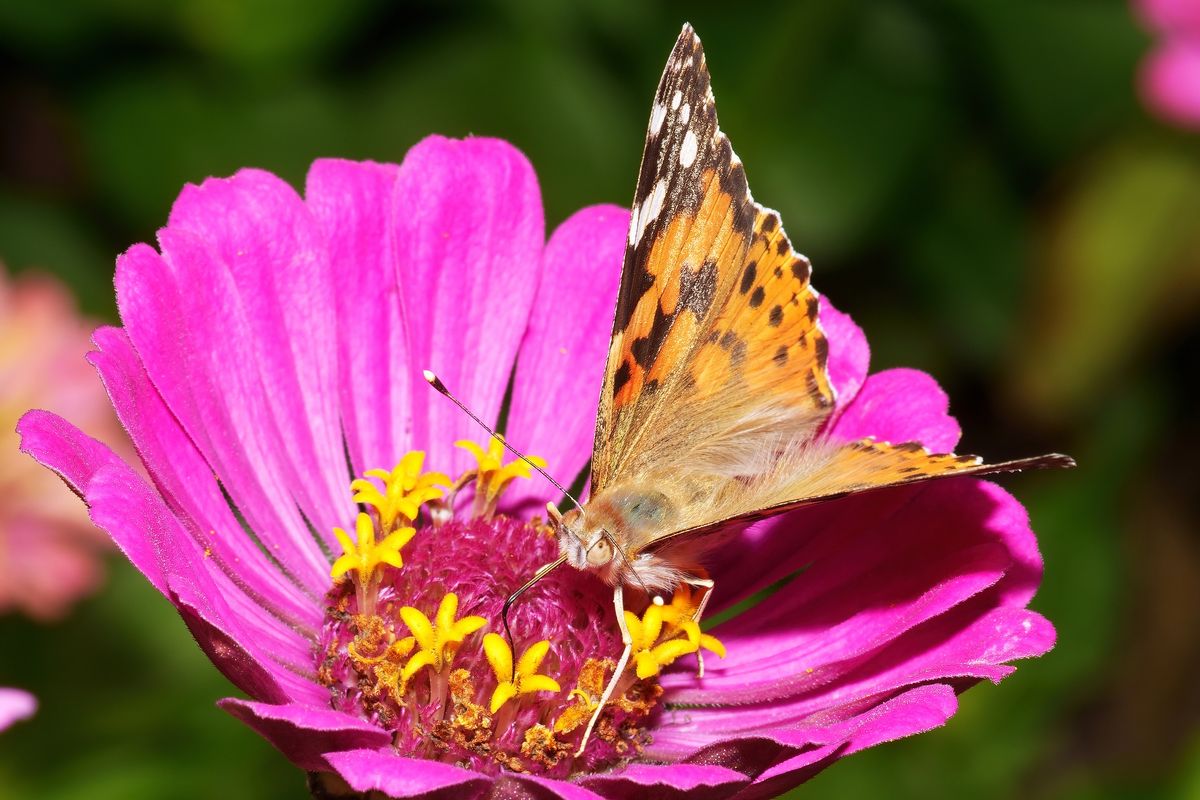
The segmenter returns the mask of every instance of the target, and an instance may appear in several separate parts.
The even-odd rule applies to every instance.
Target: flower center
[[[334,564],[317,664],[321,681],[330,688],[332,707],[362,717],[392,732],[398,754],[454,763],[483,772],[526,771],[557,777],[602,769],[639,755],[649,739],[647,728],[662,690],[655,679],[661,667],[701,646],[717,650],[720,644],[700,631],[687,615],[689,597],[680,595],[667,607],[651,606],[643,618],[627,612],[627,623],[634,636],[634,665],[621,678],[582,755],[575,754],[623,647],[608,587],[591,575],[568,569],[553,571],[527,591],[510,611],[511,647],[499,618],[506,597],[559,552],[553,529],[538,519],[526,522],[494,514],[500,493],[516,477],[528,477],[528,466],[502,465],[499,444],[493,441],[487,449],[469,446],[479,464],[453,483],[439,473],[422,473],[423,454],[409,453],[393,471],[373,470],[352,485],[355,500],[369,507],[356,521],[354,538],[340,528],[335,531],[345,553]],[[472,482],[476,485],[471,520],[452,515],[455,492]]]

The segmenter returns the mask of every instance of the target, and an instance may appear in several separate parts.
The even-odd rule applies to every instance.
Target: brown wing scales
[[[736,430],[744,448],[754,447],[754,437],[813,434],[827,414],[834,397],[825,369],[827,347],[816,321],[817,298],[808,281],[809,261],[794,253],[776,214],[752,201],[743,166],[719,127],[702,46],[690,28],[685,28],[674,48],[655,95],[634,204],[622,280],[597,423],[592,465],[592,491],[674,459],[686,460],[689,443]],[[774,422],[756,433],[750,421],[757,416]]]

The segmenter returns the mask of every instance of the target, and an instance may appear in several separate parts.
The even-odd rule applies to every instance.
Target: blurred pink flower
[[[19,453],[15,427],[20,414],[33,404],[68,416],[112,443],[125,439],[107,398],[82,356],[89,350],[92,325],[81,318],[67,289],[49,276],[24,276],[11,281],[0,267],[0,613],[17,610],[39,620],[52,620],[65,614],[74,600],[94,590],[102,579],[101,556],[111,545],[89,520],[86,509],[55,480]]]
[[[1012,660],[1043,654],[1054,644],[1054,627],[1027,606],[1041,579],[1041,559],[1023,507],[995,484],[963,478],[825,503],[753,526],[711,563],[717,613],[802,570],[769,599],[713,628],[729,650],[699,681],[690,655],[671,665],[669,648],[639,651],[638,669],[664,667],[660,679],[629,680],[582,758],[572,754],[605,675],[593,660],[617,657],[619,646],[608,590],[593,577],[561,569],[536,586],[512,613],[517,655],[496,635],[503,598],[556,552],[554,541],[527,516],[554,495],[542,482],[518,481],[500,498],[501,515],[423,525],[412,505],[394,522],[402,501],[440,494],[423,464],[454,476],[482,466],[490,454],[454,447],[455,440],[480,438],[469,419],[427,388],[419,370],[430,366],[484,419],[495,420],[514,375],[507,426],[516,444],[569,480],[588,459],[629,214],[613,206],[585,207],[545,239],[540,191],[528,160],[501,140],[430,138],[412,148],[401,166],[328,160],[312,165],[303,197],[271,174],[251,170],[183,189],[154,247],[137,244],[119,258],[115,285],[123,327],[99,329],[91,356],[153,482],[148,483],[110,449],[55,414],[32,411],[20,421],[23,449],[57,472],[87,500],[94,519],[174,606],[211,660],[248,698],[220,702],[302,768],[362,791],[400,797],[772,797],[854,751],[940,726],[955,710],[958,691],[1012,673]],[[950,450],[960,435],[942,390],[923,372],[895,369],[869,375],[866,337],[850,318],[823,301],[820,311],[839,403],[828,432],[850,440],[869,435]],[[393,482],[355,498],[381,510],[362,514],[347,490],[348,476],[394,465],[413,447],[425,453],[371,477]],[[636,636],[646,644],[661,630],[648,609]],[[485,486],[502,484],[505,468],[492,464]]]
[[[1144,60],[1140,70],[1139,87],[1145,104],[1163,119],[1184,127],[1200,130],[1200,0],[1135,0],[1135,9],[1147,28],[1161,37],[1153,50]]]
[[[28,693],[17,689],[0,687],[0,731],[3,731],[15,723],[29,718],[35,713],[37,706],[36,699]]]

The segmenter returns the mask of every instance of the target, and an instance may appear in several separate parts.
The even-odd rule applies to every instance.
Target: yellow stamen
[[[354,502],[370,505],[377,511],[383,531],[389,531],[399,525],[408,525],[415,521],[422,504],[445,497],[444,487],[449,487],[451,483],[447,475],[436,472],[421,472],[426,454],[421,451],[413,451],[406,454],[390,472],[382,469],[367,470],[363,478],[352,481],[350,486]],[[382,490],[370,478],[376,479],[384,485]]]
[[[458,598],[454,593],[447,593],[441,602],[433,622],[415,607],[407,606],[400,609],[400,616],[413,635],[401,640],[402,644],[413,640],[419,648],[408,661],[400,674],[401,693],[414,675],[426,667],[431,667],[435,673],[440,673],[450,666],[464,639],[487,624],[487,620],[480,616],[468,616],[457,620]]]
[[[455,445],[472,453],[478,465],[466,471],[454,485],[461,487],[473,479],[476,483],[475,516],[489,519],[494,513],[498,497],[516,477],[527,478],[531,477],[531,469],[528,463],[518,458],[507,464],[503,463],[504,449],[502,436],[497,434],[489,440],[486,451],[476,443],[466,440],[457,441]],[[528,460],[540,468],[546,467],[546,460],[529,454]]]
[[[726,648],[714,637],[700,633],[699,627],[690,616],[675,622],[672,629],[664,630],[665,617],[669,614],[674,618],[674,612],[665,612],[666,607],[651,604],[641,618],[631,612],[625,611],[625,620],[632,639],[633,664],[638,678],[645,679],[654,676],[681,656],[697,652],[701,646],[724,657]]]
[[[490,633],[484,637],[483,645],[485,655],[496,676],[498,684],[491,698],[490,709],[493,715],[512,698],[536,692],[560,692],[560,686],[554,679],[536,672],[549,651],[549,640],[542,640],[529,647],[513,667],[513,653],[505,639],[498,634]]]
[[[374,601],[382,569],[386,564],[399,569],[402,565],[401,548],[409,542],[415,533],[415,529],[411,527],[400,528],[387,535],[382,542],[376,542],[374,524],[369,515],[360,512],[356,520],[356,541],[352,540],[345,530],[335,527],[334,533],[344,552],[331,567],[331,576],[335,581],[350,571],[358,592],[359,613],[369,615],[374,613]]]
[[[703,634],[695,619],[698,603],[688,585],[681,584],[676,590],[670,604],[662,607],[662,617],[668,628],[669,635],[679,630],[683,632],[691,642],[699,647],[711,651],[723,659],[726,654],[725,647],[719,640],[708,634]]]

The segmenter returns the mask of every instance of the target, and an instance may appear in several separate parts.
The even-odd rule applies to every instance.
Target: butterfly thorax
[[[610,585],[621,585],[658,591],[668,591],[678,584],[678,572],[645,548],[661,535],[676,528],[679,511],[677,504],[663,492],[634,486],[619,486],[596,493],[582,510],[565,514],[558,535],[561,551],[573,567],[593,573]]]

